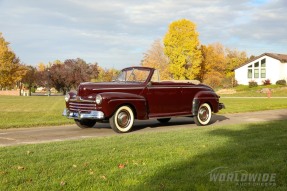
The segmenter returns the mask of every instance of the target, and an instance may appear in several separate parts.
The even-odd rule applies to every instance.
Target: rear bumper
[[[100,111],[95,110],[91,110],[93,111],[82,113],[84,112],[72,112],[67,109],[64,109],[63,114],[61,115],[68,117],[66,118],[75,119],[80,119],[78,120],[85,119],[102,120],[105,118],[104,113]]]
[[[224,104],[225,103],[219,103],[219,110],[224,109],[226,108]]]

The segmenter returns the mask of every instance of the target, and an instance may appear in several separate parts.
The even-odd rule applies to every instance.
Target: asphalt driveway
[[[124,136],[127,134],[118,134],[113,131],[110,127],[108,123],[97,123],[95,127],[86,129],[81,129],[75,125],[58,126],[50,127],[21,128],[15,129],[0,130],[0,146],[8,146],[24,144],[30,144],[59,141],[70,140],[82,139],[90,137],[117,136]],[[274,110],[264,111],[222,115],[218,114],[213,116],[211,126],[226,125],[259,122],[278,120],[287,119],[287,109],[282,109],[278,110]],[[153,119],[154,120],[135,121],[133,131],[129,133],[141,133],[159,131],[168,131],[185,128],[196,128],[197,126],[193,123],[193,118],[185,117],[178,117],[172,119],[168,124],[164,125],[160,124],[157,120]],[[199,127],[200,128],[209,128],[207,127]]]

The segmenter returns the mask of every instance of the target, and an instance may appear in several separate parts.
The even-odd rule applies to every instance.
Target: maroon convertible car
[[[208,86],[190,81],[160,81],[158,70],[152,68],[142,67],[130,67],[122,70],[118,76],[113,82],[97,83],[86,82],[79,85],[77,93],[70,92],[65,96],[66,108],[63,113],[64,116],[74,119],[76,124],[82,128],[93,127],[97,121],[105,121],[109,120],[110,125],[115,132],[124,133],[131,130],[135,119],[142,120],[153,118],[157,119],[160,123],[167,123],[172,117],[179,116],[193,116],[196,124],[202,126],[209,125],[213,111],[215,113],[224,107],[224,103],[219,103],[219,96]]]

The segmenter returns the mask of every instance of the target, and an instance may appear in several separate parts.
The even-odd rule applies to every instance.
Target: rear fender
[[[198,113],[198,110],[200,105],[204,103],[208,103],[210,105],[212,112],[217,113],[219,109],[218,107],[219,103],[219,97],[215,92],[211,91],[199,91],[194,97],[192,104],[192,113],[195,117]]]

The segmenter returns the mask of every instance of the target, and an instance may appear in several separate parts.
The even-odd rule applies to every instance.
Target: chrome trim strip
[[[120,88],[100,88],[92,89],[93,91],[98,90],[118,90],[123,89],[121,90],[130,89],[136,89],[134,90],[139,89],[144,89],[144,87],[124,87]]]

